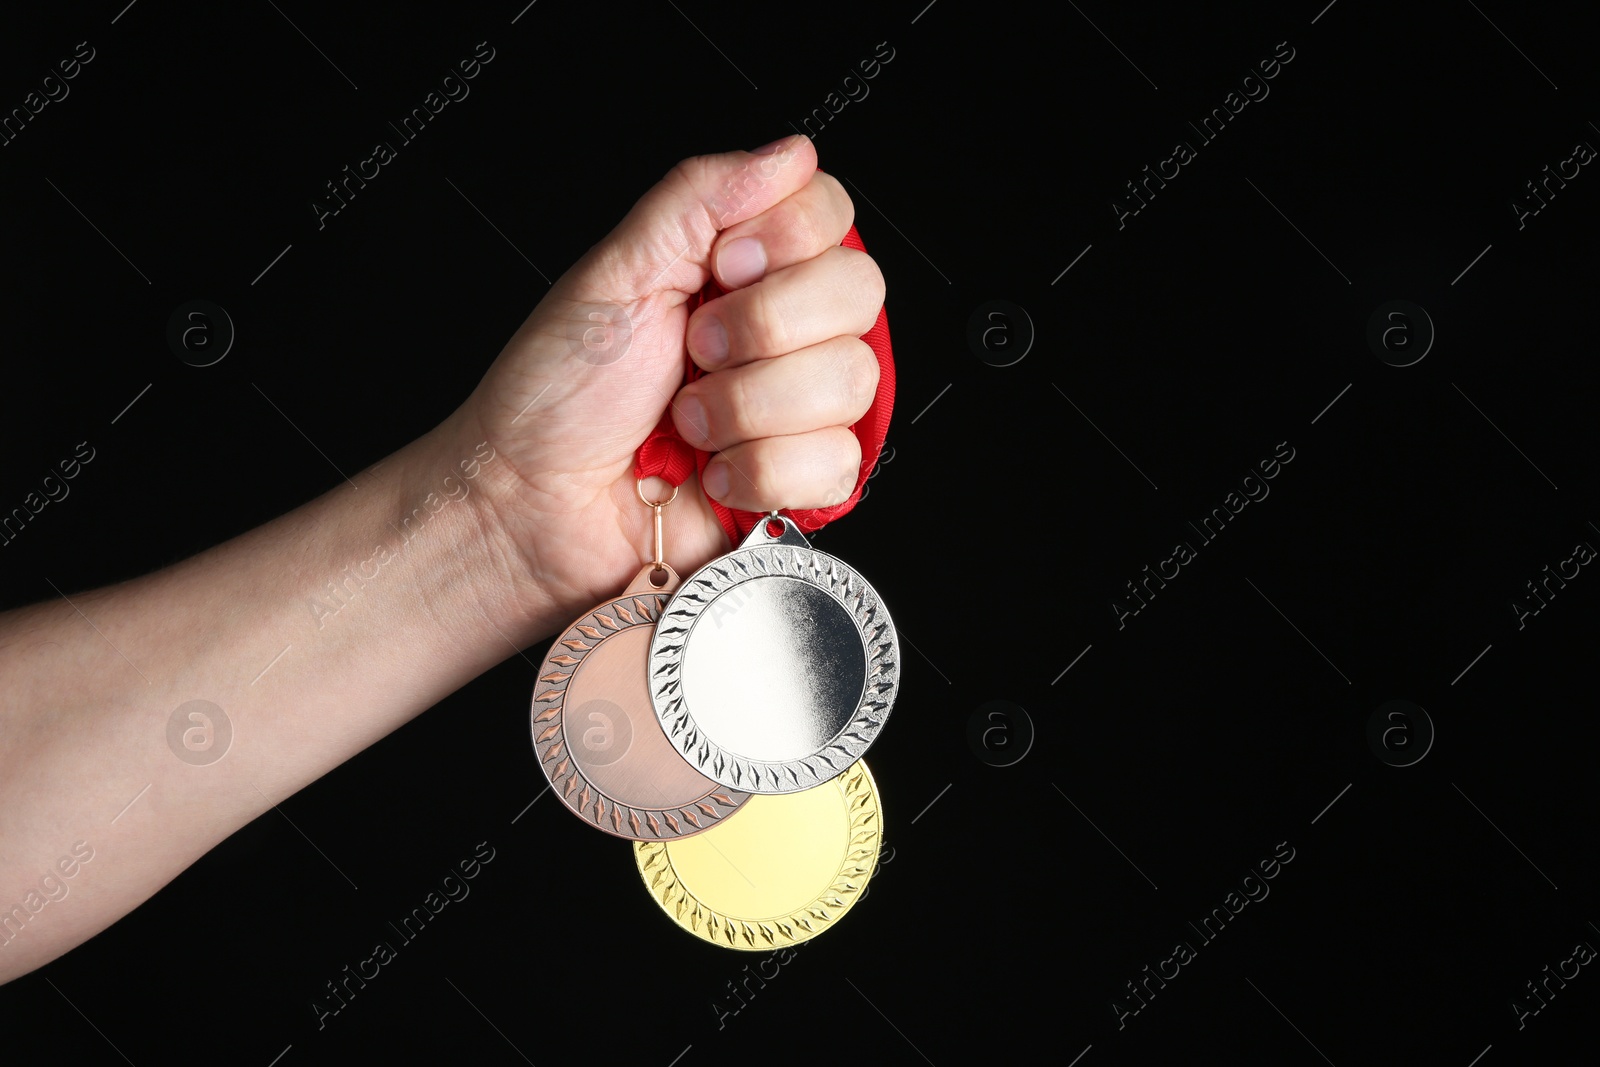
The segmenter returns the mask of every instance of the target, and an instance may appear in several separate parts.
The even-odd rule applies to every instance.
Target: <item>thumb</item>
[[[700,291],[711,278],[711,254],[719,232],[763,212],[805,186],[816,172],[817,155],[809,137],[793,134],[758,149],[697,156],[683,160],[638,201],[618,225],[558,282],[557,288],[572,287],[564,296],[577,301],[611,301],[625,305],[661,292],[679,292],[686,298]]]

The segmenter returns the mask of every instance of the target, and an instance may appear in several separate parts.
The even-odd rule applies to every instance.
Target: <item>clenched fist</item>
[[[703,485],[692,475],[666,513],[668,562],[685,575],[731,546],[705,495],[733,508],[752,511],[827,507],[843,501],[855,487],[862,455],[850,428],[872,405],[880,369],[871,347],[859,338],[875,323],[886,292],[882,275],[869,255],[840,245],[853,220],[853,205],[838,180],[819,172],[810,139],[794,135],[760,149],[696,157],[677,164],[608,235],[560,278],[505,347],[483,381],[455,416],[463,443],[487,440],[501,459],[488,467],[490,491],[479,496],[511,582],[526,592],[527,611],[555,626],[619,589],[649,556],[650,514],[635,493],[634,454],[666,410],[685,441],[717,456],[705,467]],[[712,278],[727,292],[690,313],[691,301]],[[685,386],[686,356],[707,373]]]

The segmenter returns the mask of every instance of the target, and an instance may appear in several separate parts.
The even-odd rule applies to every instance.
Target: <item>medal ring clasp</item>
[[[653,514],[653,551],[651,581],[658,588],[665,585],[668,579],[669,571],[664,560],[662,509],[676,498],[679,486],[673,486],[671,495],[664,500],[652,501],[646,498],[643,491],[643,479],[636,479],[636,491],[642,503],[651,509]]]
[[[644,505],[651,508],[657,508],[666,506],[675,500],[679,487],[673,486],[671,495],[666,499],[659,501],[648,500],[643,493],[643,478],[636,479],[636,492],[639,498]]]

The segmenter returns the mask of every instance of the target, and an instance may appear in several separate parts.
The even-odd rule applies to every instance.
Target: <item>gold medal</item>
[[[834,925],[861,896],[877,862],[882,834],[881,813],[876,786],[864,761],[857,761],[836,778],[804,791],[753,795],[736,814],[694,837],[665,841],[637,841],[634,846],[636,862],[649,893],[680,927],[703,939],[728,948],[763,951],[805,941]]]

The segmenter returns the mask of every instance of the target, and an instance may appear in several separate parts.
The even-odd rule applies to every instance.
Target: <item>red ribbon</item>
[[[868,412],[850,428],[860,444],[862,458],[854,490],[844,502],[827,508],[796,510],[786,509],[782,512],[804,531],[810,533],[850,512],[860,499],[865,484],[882,451],[893,405],[895,375],[885,309],[880,308],[875,325],[860,338],[870,345],[878,361],[880,372],[876,394]],[[635,477],[660,476],[674,486],[681,485],[693,471],[702,474],[713,454],[696,449],[681,438],[670,420],[670,406],[659,424],[639,447],[635,468]],[[766,514],[731,509],[708,497],[717,517],[735,545],[740,542]],[[690,314],[701,305],[726,293],[713,279],[689,303]],[[853,224],[841,244],[864,253],[866,249]],[[685,381],[695,381],[704,373],[690,359]]]

